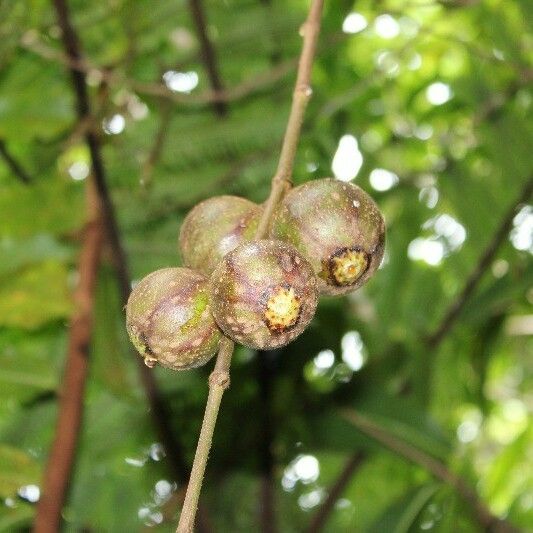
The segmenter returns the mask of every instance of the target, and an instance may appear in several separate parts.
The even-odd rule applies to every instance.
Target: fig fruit
[[[216,353],[221,337],[221,333],[212,317],[209,300],[208,281],[204,276],[192,270],[184,268],[164,268],[148,275],[135,286],[130,295],[126,308],[126,326],[130,339],[143,358],[148,367],[152,367],[157,363],[165,367],[176,370],[188,369],[203,365]]]
[[[213,273],[210,280],[210,289],[212,301],[212,311],[217,323],[224,333],[233,340],[251,348],[265,350],[277,348],[290,342],[302,333],[312,319],[317,305],[317,296],[316,279],[310,265],[292,245],[278,241],[260,240],[241,244],[225,256]]]
[[[197,270],[209,276],[221,259],[241,242],[253,240],[262,211],[260,206],[244,198],[233,196],[217,196],[204,201],[195,206],[187,215],[181,227],[179,238],[179,247],[184,265]]]
[[[329,295],[341,295],[355,290],[364,284],[373,274],[379,266],[383,256],[385,239],[385,224],[381,212],[370,196],[356,185],[329,178],[305,183],[291,190],[284,198],[275,211],[270,228],[270,237],[290,243],[310,262],[317,277],[319,293]]]

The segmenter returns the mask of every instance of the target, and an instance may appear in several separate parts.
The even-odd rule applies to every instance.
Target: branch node
[[[297,85],[294,92],[295,95],[304,97],[309,100],[312,95],[313,91],[313,90],[310,84],[304,83],[300,83],[302,84]]]
[[[209,387],[221,387],[224,391],[229,387],[230,383],[230,377],[229,372],[225,371],[220,371],[215,369],[210,375],[209,380]]]
[[[288,185],[291,186],[293,185],[293,181],[292,181],[291,177],[283,174],[277,174],[277,175],[273,177],[272,182],[274,184],[284,186]]]

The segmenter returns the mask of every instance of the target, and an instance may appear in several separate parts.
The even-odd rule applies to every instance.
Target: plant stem
[[[224,337],[221,341],[215,367],[209,378],[209,392],[204,417],[196,450],[191,474],[177,531],[179,533],[189,533],[193,531],[195,516],[206,466],[221,401],[224,391],[229,386],[230,380],[229,371],[235,343]]]
[[[518,207],[522,204],[528,202],[533,193],[533,176],[530,176],[526,182],[518,197],[512,204],[506,212],[497,229],[493,237],[484,250],[476,266],[468,278],[461,292],[457,297],[450,305],[437,329],[429,336],[426,339],[427,346],[435,350],[446,336],[453,326],[463,310],[470,297],[478,285],[485,272],[490,266],[502,244],[506,239],[512,227],[512,223]]]
[[[221,79],[219,67],[217,62],[215,49],[208,35],[206,18],[203,5],[202,0],[189,0],[189,5],[196,31],[201,47],[201,56],[209,77],[211,88],[215,93],[222,92],[224,89]],[[220,101],[213,101],[213,108],[216,114],[221,117],[227,115],[227,106],[226,102]]]
[[[329,490],[328,495],[326,499],[312,519],[308,528],[307,533],[319,533],[323,530],[330,515],[340,497],[348,485],[356,471],[363,465],[368,455],[364,451],[358,450],[347,461],[340,474]]]
[[[28,174],[17,160],[13,156],[9,151],[4,140],[0,138],[0,156],[4,161],[15,177],[21,182],[26,185],[30,184],[32,180]]]
[[[270,221],[275,208],[290,184],[295,156],[298,143],[305,110],[312,93],[310,83],[312,66],[320,30],[320,22],[323,5],[323,0],[313,0],[307,20],[302,27],[304,39],[302,52],[299,61],[297,77],[290,113],[277,169],[272,181],[271,191],[265,206],[264,211],[257,230],[256,239],[261,239],[266,235]]]
[[[69,338],[64,374],[62,381],[54,440],[50,450],[42,483],[42,496],[38,504],[33,529],[34,533],[53,533],[59,530],[61,521],[61,512],[67,496],[68,487],[75,459],[76,450],[84,409],[84,393],[88,370],[90,342],[93,329],[94,301],[94,291],[96,284],[104,233],[96,196],[92,186],[92,181],[87,182],[87,203],[88,219],[83,236],[83,242],[78,261],[79,280],[74,295],[76,310],[70,321]]]
[[[260,420],[260,428],[257,448],[260,460],[259,466],[261,475],[260,486],[260,499],[259,512],[261,533],[277,533],[275,506],[275,489],[273,443],[275,436],[275,423],[272,411],[272,398],[275,373],[278,358],[283,350],[277,350],[256,352],[257,372],[257,380],[259,388],[259,403],[257,415]]]
[[[313,0],[310,9],[308,17],[303,27],[304,42],[299,62],[297,77],[290,113],[276,173],[272,179],[271,191],[256,232],[255,238],[260,239],[265,237],[274,210],[290,183],[291,175],[305,109],[312,92],[310,85],[311,70],[320,29],[320,22],[323,5],[323,0]],[[234,343],[225,337],[221,342],[214,370],[209,379],[209,392],[205,411],[188,487],[178,526],[177,533],[192,533],[198,501],[222,396],[230,381],[229,371],[234,348]]]
[[[147,82],[126,77],[116,70],[105,68],[85,58],[83,60],[75,59],[57,52],[54,48],[49,46],[42,41],[28,42],[21,41],[20,46],[24,49],[46,60],[54,62],[83,73],[96,72],[104,82],[117,89],[125,86],[140,94],[164,98],[176,104],[191,107],[211,105],[217,102],[228,103],[236,102],[265,91],[278,83],[294,70],[296,63],[295,59],[291,58],[270,69],[246,79],[234,86],[216,91],[211,88],[199,94],[181,94],[171,91],[165,84],[157,82]]]
[[[126,305],[131,288],[127,257],[122,243],[114,207],[108,186],[99,137],[92,126],[93,122],[89,95],[84,72],[74,66],[85,62],[77,29],[72,24],[69,7],[67,0],[52,0],[58,24],[61,30],[63,44],[68,62],[79,125],[87,123],[89,126],[85,132],[85,141],[89,150],[92,167],[92,183],[94,183],[101,217],[104,227],[105,236],[109,247],[120,291],[122,305]],[[145,366],[140,357],[135,354],[142,385],[150,407],[151,416],[166,453],[168,465],[175,480],[179,481],[187,476],[188,470],[181,447],[172,431],[169,411],[159,390],[153,373]],[[199,530],[204,532],[209,530],[203,512],[199,524]]]

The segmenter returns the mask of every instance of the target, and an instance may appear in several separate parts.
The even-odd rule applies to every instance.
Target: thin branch
[[[201,46],[201,56],[209,77],[211,89],[216,93],[223,91],[223,87],[216,58],[216,53],[214,47],[209,38],[206,25],[206,18],[201,0],[189,0],[189,5],[196,30]],[[153,172],[157,162],[161,155],[168,131],[172,116],[169,99],[161,97],[161,104],[159,107],[161,118],[159,127],[151,149],[141,171],[141,184],[144,188],[148,188],[151,184]],[[227,106],[225,102],[215,100],[212,104],[214,112],[217,116],[222,117],[227,114]]]
[[[357,451],[349,458],[336,480],[331,487],[327,497],[312,519],[308,529],[308,533],[318,533],[322,531],[336,503],[346,488],[354,474],[362,465],[366,459],[367,455],[364,451]]]
[[[26,185],[30,184],[32,180],[28,174],[20,164],[13,156],[9,151],[4,140],[0,138],[0,155],[6,164],[13,174],[18,180]]]
[[[218,102],[229,103],[240,100],[246,97],[262,91],[280,81],[295,69],[296,59],[289,59],[270,69],[260,74],[247,79],[233,87],[228,89],[215,90],[211,89],[198,94],[185,95],[173,92],[164,84],[144,82],[125,77],[116,71],[99,67],[85,58],[75,59],[58,52],[44,43],[32,38],[32,40],[23,40],[20,45],[25,49],[45,59],[58,62],[69,68],[86,74],[90,72],[97,75],[111,86],[116,87],[126,86],[140,94],[166,98],[175,103],[186,106],[195,106],[210,105]]]
[[[74,294],[75,312],[71,319],[69,331],[69,340],[63,380],[59,397],[58,416],[56,424],[55,435],[48,458],[42,484],[42,494],[37,507],[34,529],[35,533],[54,533],[60,529],[61,513],[66,499],[68,486],[72,470],[83,412],[83,400],[88,367],[89,349],[92,332],[94,292],[104,233],[102,223],[98,214],[98,206],[94,195],[88,190],[88,211],[90,219],[85,228],[78,269],[79,277],[78,285]],[[90,180],[87,188],[93,188]]]
[[[274,458],[272,450],[275,425],[271,413],[273,377],[275,373],[274,366],[276,358],[280,350],[260,351],[256,352],[257,368],[257,377],[259,388],[259,416],[261,420],[260,425],[258,448],[260,456],[261,486],[260,515],[261,532],[266,533],[273,533],[277,531],[275,515],[275,485],[273,473],[274,467]]]
[[[311,70],[320,29],[320,22],[323,5],[323,0],[313,0],[307,20],[303,28],[304,39],[302,52],[299,63],[296,84],[290,113],[281,151],[278,169],[272,179],[271,192],[259,223],[255,238],[259,239],[264,238],[276,203],[281,199],[291,178],[292,169],[305,109],[312,92],[310,86]],[[214,371],[209,378],[209,392],[203,422],[182,512],[176,533],[192,533],[194,525],[197,504],[201,488],[220,404],[224,391],[229,385],[229,372],[234,346],[233,342],[226,338],[222,340]]]
[[[208,35],[206,19],[202,3],[202,0],[189,0],[189,6],[201,47],[201,57],[208,74],[212,90],[216,93],[223,91],[223,86],[217,62],[215,49]],[[227,112],[227,107],[225,102],[219,101],[213,102],[214,111],[219,116],[225,116]]]
[[[142,167],[140,183],[142,187],[148,189],[152,182],[153,171],[161,155],[167,136],[169,130],[169,126],[172,118],[172,111],[166,100],[159,105],[160,123],[150,151]]]
[[[211,105],[218,102],[225,103],[231,103],[245,98],[249,96],[260,92],[272,86],[284,78],[295,69],[296,62],[294,59],[289,59],[272,68],[250,78],[229,89],[215,91],[209,90],[199,94],[183,95],[170,91],[165,85],[154,83],[147,83],[134,80],[124,80],[132,89],[141,94],[163,97],[177,104],[193,106]]]
[[[85,132],[85,139],[89,149],[92,165],[92,173],[98,197],[108,243],[110,247],[119,283],[122,305],[126,304],[131,288],[126,256],[121,242],[113,204],[108,190],[101,152],[99,140],[96,134],[91,128]],[[186,477],[187,469],[183,454],[171,430],[170,418],[160,393],[156,385],[154,377],[139,357],[134,357],[138,364],[142,382],[155,424],[167,456],[169,466],[175,479],[179,480]],[[70,21],[70,14],[65,0],[53,0],[58,22],[62,32],[62,39],[67,56],[73,62],[82,61],[81,47],[78,36]],[[89,96],[87,90],[85,75],[82,71],[70,67],[72,83],[76,99],[78,121],[91,123],[91,116]],[[207,528],[201,527],[205,532]]]
[[[289,119],[284,138],[277,170],[272,180],[272,186],[270,195],[266,202],[263,215],[258,227],[257,238],[262,238],[266,235],[269,223],[275,207],[290,184],[295,156],[304,114],[308,102],[312,94],[312,89],[310,83],[312,66],[320,30],[320,19],[323,6],[323,0],[313,0],[308,18],[303,27],[304,40],[302,52],[299,62],[297,77]]]
[[[343,409],[341,415],[362,432],[368,435],[393,452],[420,466],[445,483],[455,488],[458,494],[462,497],[472,510],[478,522],[488,532],[509,533],[517,531],[512,525],[492,514],[475,492],[463,478],[450,471],[447,466],[419,449],[391,434],[384,428],[352,409]]]
[[[427,337],[426,343],[431,349],[436,349],[454,325],[468,300],[476,288],[486,271],[492,263],[499,249],[507,237],[512,227],[512,223],[518,206],[523,203],[527,202],[533,193],[533,175],[527,182],[517,198],[505,214],[491,240],[480,257],[476,266],[468,278],[462,290],[454,301],[449,306],[440,324],[432,334]]]
[[[209,392],[205,411],[188,487],[177,531],[179,533],[193,533],[196,512],[207,461],[212,442],[217,417],[224,391],[229,387],[230,381],[229,371],[235,344],[227,338],[223,338],[220,345],[214,370],[211,374],[209,380]]]

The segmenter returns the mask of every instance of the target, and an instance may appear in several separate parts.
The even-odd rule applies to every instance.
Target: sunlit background
[[[525,530],[533,527],[531,384],[533,317],[533,205],[519,197],[532,173],[532,9],[520,0],[327,1],[313,79],[313,96],[307,113],[294,172],[295,183],[328,176],[359,185],[374,197],[388,222],[386,253],[379,271],[366,287],[342,299],[323,299],[311,327],[295,343],[265,355],[239,347],[233,364],[231,386],[223,401],[203,493],[203,503],[214,531],[234,532],[261,529],[261,486],[270,484],[274,497],[275,532],[307,531],[349,461],[358,461],[329,512],[324,531],[485,531],[461,494],[420,462],[406,460],[393,446],[397,440],[444,465],[470,485],[493,514]],[[237,194],[261,203],[267,196],[287,118],[300,42],[299,28],[309,7],[307,1],[249,0],[204,1],[208,31],[227,102],[223,113],[212,103],[213,91],[187,1],[134,0],[89,2],[69,1],[87,58],[84,65],[107,175],[134,283],[154,269],[180,264],[176,240],[183,216],[199,201],[218,194]],[[53,434],[77,273],[77,256],[85,218],[84,195],[92,164],[83,137],[89,125],[75,121],[72,88],[53,11],[47,1],[4,0],[0,5],[0,141],[30,181],[25,184],[4,155],[0,161],[0,493],[0,531],[24,531],[30,526],[41,492],[41,478]],[[156,437],[125,332],[117,285],[108,254],[103,255],[95,298],[95,318],[83,429],[64,519],[67,531],[174,531],[185,479],[173,479],[166,465],[167,452]],[[154,370],[187,464],[191,464],[205,402],[210,366],[181,374]],[[456,318],[436,344],[429,342],[489,247],[498,245]],[[344,416],[348,410],[360,413],[387,436],[381,441]],[[507,216],[511,217],[500,243],[497,231]]]

